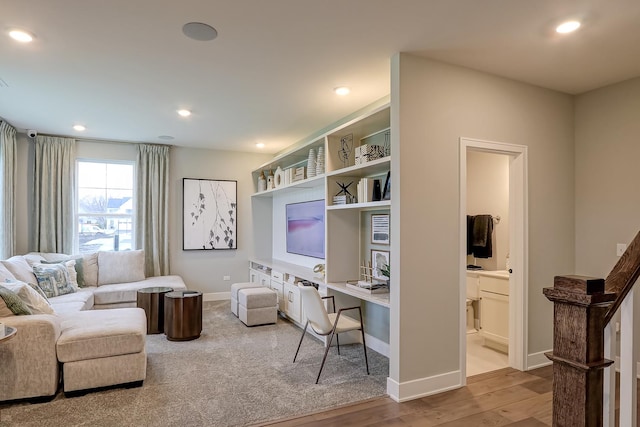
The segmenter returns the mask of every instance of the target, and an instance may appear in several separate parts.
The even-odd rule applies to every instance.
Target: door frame
[[[466,254],[467,236],[466,232],[467,178],[467,151],[478,151],[509,156],[509,236],[510,268],[513,272],[509,277],[509,366],[522,371],[527,370],[528,340],[528,167],[528,146],[461,137],[459,150],[460,218],[459,282],[460,292],[460,346],[459,359],[462,385],[466,384],[466,275]]]

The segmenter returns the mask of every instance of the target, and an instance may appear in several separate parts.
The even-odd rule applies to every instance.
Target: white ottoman
[[[271,289],[264,287],[250,288],[240,289],[238,293],[238,317],[245,325],[250,326],[269,324],[276,323],[278,306],[277,299],[277,292]]]
[[[239,283],[235,283],[231,285],[231,312],[238,318],[238,294],[239,290],[243,289],[252,288],[257,288],[262,287],[260,284],[251,282],[243,282]]]
[[[64,393],[113,385],[135,383],[140,385],[146,377],[146,353],[145,349],[147,321],[144,310],[139,308],[118,308],[106,310],[90,310],[64,315],[61,324],[61,333],[56,344],[57,358],[62,365]]]

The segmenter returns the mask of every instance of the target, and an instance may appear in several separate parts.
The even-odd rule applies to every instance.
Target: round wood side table
[[[173,341],[183,341],[196,339],[200,336],[202,329],[202,293],[197,291],[187,291],[175,291],[164,294],[164,332],[168,340]]]
[[[169,287],[149,287],[147,288],[139,289],[137,292],[137,307],[144,309],[147,317],[147,334],[158,334],[163,332],[164,328],[164,294],[165,294],[174,290]]]

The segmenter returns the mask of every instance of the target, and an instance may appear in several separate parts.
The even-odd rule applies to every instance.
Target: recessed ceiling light
[[[166,140],[173,140],[174,138],[173,136],[167,135],[162,135],[158,136],[159,139]]]
[[[334,88],[334,91],[337,95],[344,96],[350,93],[350,89],[349,88],[345,86],[340,86],[342,87],[338,87]]]
[[[256,147],[259,148],[264,148],[265,146],[265,144],[263,143],[256,143]]]
[[[86,127],[80,124],[78,124],[73,126],[73,129],[77,131],[85,131],[86,129]]]
[[[581,26],[580,22],[576,21],[568,21],[563,23],[556,27],[556,32],[564,34],[565,33],[570,33],[576,30]]]
[[[178,114],[183,117],[187,117],[191,115],[191,111],[190,110],[182,109],[177,111]]]
[[[216,38],[218,34],[217,30],[210,25],[198,22],[191,22],[186,24],[182,28],[183,34],[188,37],[195,40],[200,41],[208,41],[212,40]]]
[[[33,34],[30,33],[23,30],[13,30],[9,32],[10,37],[11,37],[15,40],[23,43],[27,43],[32,41],[34,37]]]

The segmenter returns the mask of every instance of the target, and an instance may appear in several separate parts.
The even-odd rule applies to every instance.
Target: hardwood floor
[[[509,368],[478,375],[468,378],[467,386],[459,389],[403,403],[398,403],[387,397],[374,399],[364,402],[306,416],[271,423],[266,425],[282,427],[299,426],[413,426],[420,427],[443,426],[513,426],[524,427],[551,426],[552,418],[552,366],[526,372],[522,372]]]

